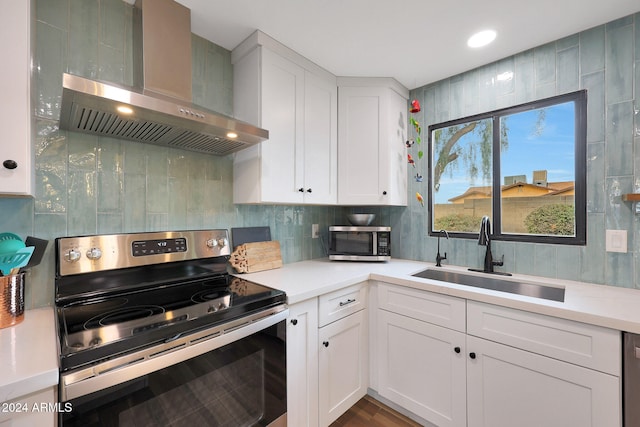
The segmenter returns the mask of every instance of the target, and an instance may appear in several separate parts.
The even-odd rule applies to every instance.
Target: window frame
[[[492,230],[491,240],[572,245],[586,245],[587,241],[586,205],[587,169],[587,90],[581,90],[533,101],[518,105],[436,124],[428,125],[428,168],[429,172],[428,187],[428,236],[436,236],[440,235],[440,230],[434,230],[433,217],[434,212],[433,199],[433,135],[435,130],[470,122],[486,119],[492,119],[492,193],[491,199],[492,213]],[[575,108],[574,112],[575,116],[574,177],[575,236],[569,237],[509,233],[503,235],[502,230],[501,190],[500,145],[500,118],[514,114],[547,107],[568,102],[574,102]],[[477,239],[479,233],[461,232],[447,230],[450,237]]]

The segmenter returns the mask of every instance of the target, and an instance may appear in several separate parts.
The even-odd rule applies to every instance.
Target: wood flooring
[[[417,423],[367,395],[360,400],[345,413],[329,426],[331,427],[420,427],[420,424]]]

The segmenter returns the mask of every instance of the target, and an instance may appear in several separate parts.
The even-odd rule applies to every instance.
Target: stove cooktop
[[[135,290],[91,299],[72,302],[57,308],[60,331],[60,345],[63,370],[104,359],[159,342],[167,342],[178,337],[218,324],[236,319],[266,308],[285,303],[284,292],[228,275],[209,279],[163,285],[151,289]]]
[[[227,272],[227,262],[231,247],[226,229],[175,231],[65,237],[56,239],[56,303],[61,354],[61,367],[63,371],[113,358],[164,342],[168,342],[204,329],[240,319],[286,303],[286,296],[283,292],[231,276]]]

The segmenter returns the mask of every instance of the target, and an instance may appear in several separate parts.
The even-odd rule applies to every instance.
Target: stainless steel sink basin
[[[412,276],[468,286],[499,291],[539,298],[560,302],[564,302],[565,289],[514,280],[507,280],[496,277],[490,274],[486,274],[486,276],[480,276],[430,268],[414,274]]]

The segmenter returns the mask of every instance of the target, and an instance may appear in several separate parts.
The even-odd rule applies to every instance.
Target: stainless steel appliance
[[[359,261],[386,261],[391,259],[391,227],[369,226],[329,226],[329,259],[334,260]]]
[[[191,16],[188,8],[172,0],[138,0],[133,10],[134,87],[126,87],[67,74],[63,75],[62,99],[60,117],[60,128],[73,131],[160,145],[223,156],[244,149],[268,139],[268,131],[193,104],[192,99]]]
[[[623,423],[624,427],[636,427],[640,426],[640,335],[623,332]]]
[[[67,237],[56,239],[56,303],[60,348],[60,375],[59,398],[61,406],[71,410],[60,414],[61,425],[67,425],[250,426],[286,426],[286,342],[284,322],[288,312],[285,293],[228,275],[226,266],[230,248],[227,229],[167,232]]]

